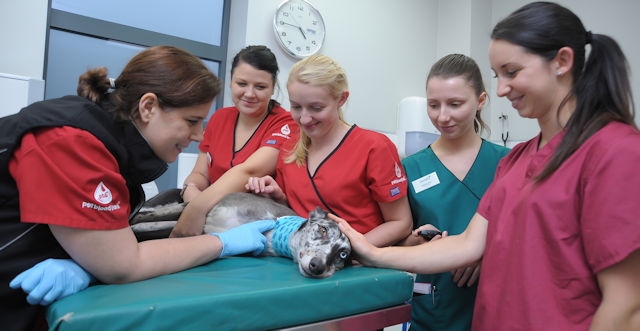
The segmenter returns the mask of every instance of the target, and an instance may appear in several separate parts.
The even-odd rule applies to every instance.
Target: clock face
[[[298,58],[303,58],[318,52],[323,45],[325,34],[325,28],[322,16],[311,4],[303,0],[287,0],[280,5],[275,14],[274,19],[274,29],[276,37],[283,48],[291,55]]]

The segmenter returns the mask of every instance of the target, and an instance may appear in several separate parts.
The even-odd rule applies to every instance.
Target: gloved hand
[[[31,305],[39,304],[45,306],[57,300],[78,292],[88,287],[88,286],[95,278],[71,259],[56,259],[50,258],[37,264],[33,267],[24,271],[15,277],[10,283],[10,287],[16,289],[21,287],[28,295],[27,300]]]
[[[218,236],[222,243],[223,248],[220,257],[242,254],[250,252],[254,255],[258,255],[262,253],[268,244],[266,238],[262,233],[274,228],[275,224],[275,220],[260,220],[236,227],[220,233],[211,233],[211,235]]]

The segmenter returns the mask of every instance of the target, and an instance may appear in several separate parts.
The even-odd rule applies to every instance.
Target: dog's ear
[[[322,209],[321,207],[317,206],[315,210],[311,211],[309,214],[309,219],[311,220],[318,219],[322,219],[327,218],[328,212]]]

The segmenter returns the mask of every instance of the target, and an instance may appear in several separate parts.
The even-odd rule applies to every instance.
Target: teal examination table
[[[292,260],[280,257],[233,257],[217,260],[205,265],[177,273],[135,283],[119,285],[97,285],[53,303],[46,312],[50,330],[70,331],[109,330],[269,330],[277,329],[296,330],[376,330],[410,321],[410,306],[408,302],[412,296],[414,279],[411,274],[396,270],[351,266],[337,272],[333,276],[323,279],[304,278],[298,271],[297,266]]]

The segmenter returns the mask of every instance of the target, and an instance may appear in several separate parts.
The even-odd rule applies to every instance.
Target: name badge
[[[436,172],[433,172],[413,181],[411,183],[415,193],[420,193],[420,192],[439,184],[440,182]]]

